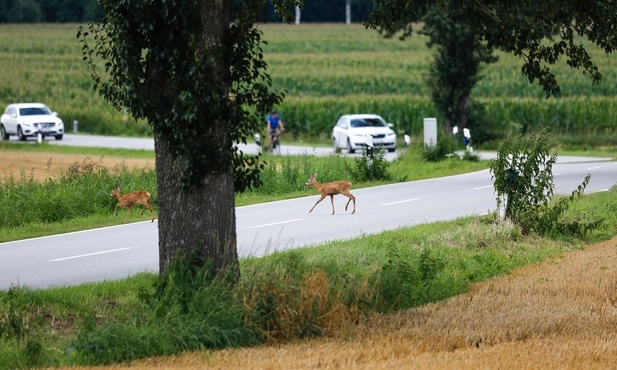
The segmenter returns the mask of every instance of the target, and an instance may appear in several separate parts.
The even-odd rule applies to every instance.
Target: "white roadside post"
[[[424,118],[424,146],[431,148],[437,146],[437,118],[430,118]]]
[[[471,138],[470,131],[468,128],[464,128],[463,131],[464,140],[466,147],[466,148],[469,153],[473,153],[473,149],[471,145]]]

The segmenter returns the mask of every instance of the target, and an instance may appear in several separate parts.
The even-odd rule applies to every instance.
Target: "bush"
[[[389,163],[385,158],[385,150],[382,148],[374,148],[370,149],[364,149],[361,156],[355,159],[355,169],[352,171],[354,179],[362,182],[366,181],[381,180],[390,180],[391,176],[388,172]]]
[[[497,158],[491,160],[489,166],[497,195],[497,201],[498,209],[505,219],[511,220],[520,226],[524,232],[535,231],[543,234],[556,233],[583,236],[601,225],[601,219],[593,220],[586,222],[575,221],[569,222],[562,221],[562,216],[569,207],[570,203],[582,195],[586,186],[590,180],[590,175],[587,175],[579,187],[573,191],[570,197],[562,198],[555,202],[551,203],[554,193],[554,177],[551,169],[556,161],[556,156],[549,154],[549,141],[547,133],[544,131],[537,135],[524,136],[520,135],[510,136],[499,145]]]
[[[435,146],[431,147],[425,145],[423,151],[423,156],[425,160],[432,162],[436,162],[444,160],[448,158],[456,155],[455,152],[457,145],[453,137],[448,135],[443,135],[444,137],[438,140]]]

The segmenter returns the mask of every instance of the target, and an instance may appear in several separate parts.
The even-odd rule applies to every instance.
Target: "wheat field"
[[[392,369],[617,369],[617,238],[608,241],[566,254],[543,263],[522,268],[509,275],[500,277],[475,285],[468,293],[440,302],[393,314],[373,317],[356,327],[347,329],[331,337],[250,348],[192,352],[170,357],[153,358],[129,364],[95,368],[102,369]]]

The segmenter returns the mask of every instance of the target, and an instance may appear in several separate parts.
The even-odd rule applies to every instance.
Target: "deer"
[[[349,203],[353,201],[353,208],[352,215],[356,211],[355,207],[356,203],[355,198],[350,192],[352,184],[349,180],[340,180],[321,184],[316,181],[317,173],[313,173],[306,182],[305,186],[313,187],[318,190],[321,195],[320,199],[314,205],[309,212],[310,214],[318,203],[319,204],[326,196],[330,196],[332,207],[332,215],[335,215],[334,200],[334,195],[341,194],[349,198],[345,207],[345,211],[347,211]]]
[[[150,210],[152,217],[152,223],[154,220],[154,215],[152,207],[150,203],[150,193],[144,190],[139,190],[131,193],[123,194],[120,191],[120,185],[116,184],[110,196],[112,198],[117,198],[119,202],[116,205],[114,209],[114,215],[117,215],[117,211],[118,207],[127,208],[127,211],[124,223],[126,223],[129,215],[133,206],[137,204],[141,204],[145,207],[141,210],[142,216],[146,208]]]

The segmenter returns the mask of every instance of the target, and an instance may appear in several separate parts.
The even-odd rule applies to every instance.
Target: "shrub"
[[[425,145],[423,151],[423,156],[425,160],[432,162],[436,162],[444,160],[455,155],[454,153],[456,149],[456,143],[453,137],[448,135],[444,135],[444,137],[438,140],[435,146],[431,147]]]
[[[504,218],[511,220],[521,226],[524,233],[531,231],[547,234],[552,232],[574,234],[583,236],[600,225],[601,219],[581,223],[577,220],[569,223],[561,220],[562,216],[574,200],[582,195],[586,186],[590,180],[590,175],[586,176],[581,185],[573,191],[570,197],[560,199],[556,202],[551,203],[554,193],[554,188],[552,168],[556,160],[556,156],[549,154],[548,134],[544,131],[537,135],[524,136],[520,135],[510,136],[499,145],[497,158],[491,160],[489,166],[497,195],[497,205]]]
[[[359,181],[386,180],[390,180],[391,176],[388,172],[389,163],[385,158],[385,150],[382,148],[374,148],[370,149],[364,149],[361,156],[355,159],[355,167],[352,171],[354,178]]]

